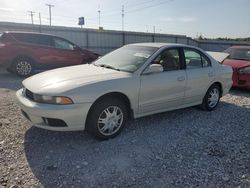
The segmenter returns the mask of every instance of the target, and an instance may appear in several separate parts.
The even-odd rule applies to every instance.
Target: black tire
[[[35,67],[35,65],[33,61],[29,58],[24,57],[20,57],[20,58],[15,59],[13,63],[12,64],[11,71],[18,75],[18,76],[25,77],[31,76],[33,74]]]
[[[122,130],[127,122],[128,118],[128,110],[125,104],[121,101],[119,99],[113,98],[107,97],[109,98],[104,98],[98,101],[92,106],[88,116],[87,121],[86,127],[87,131],[91,133],[96,138],[101,140],[105,140],[116,137],[118,135],[119,135]],[[99,123],[99,119],[102,118],[103,120],[106,115],[105,109],[109,109],[111,113],[112,111],[112,106],[113,108],[117,107],[117,112],[120,116],[120,111],[122,114],[122,120],[117,122],[117,124],[121,124],[116,128],[114,132],[109,134],[108,133],[104,131],[103,132],[99,129],[104,129],[106,125],[106,127],[111,126],[115,126],[113,125],[107,125],[103,123]],[[115,125],[114,121],[117,121],[115,120],[113,119],[113,122]],[[112,120],[109,120],[110,123]]]
[[[208,90],[206,94],[203,99],[203,103],[201,104],[201,108],[204,110],[210,111],[214,110],[218,106],[220,99],[221,95],[221,91],[220,87],[216,84],[215,84],[211,86]],[[218,94],[218,98],[216,97],[214,98],[214,103],[211,102],[212,94],[213,93],[216,92],[217,92],[216,96]],[[217,102],[215,103],[216,100],[215,99],[217,99]]]

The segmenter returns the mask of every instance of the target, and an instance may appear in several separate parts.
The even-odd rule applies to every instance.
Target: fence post
[[[152,42],[155,42],[155,34],[153,34],[152,37]]]
[[[89,32],[90,31],[86,30],[86,47],[88,50],[89,46]]]
[[[125,45],[125,32],[123,32],[122,35],[122,46]]]

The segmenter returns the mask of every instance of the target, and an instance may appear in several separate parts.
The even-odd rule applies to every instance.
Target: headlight
[[[64,105],[73,104],[73,103],[72,99],[68,98],[69,97],[59,96],[46,96],[34,94],[34,101],[41,103],[55,104]]]
[[[239,73],[242,74],[250,74],[250,67],[246,67],[244,68],[239,70]]]

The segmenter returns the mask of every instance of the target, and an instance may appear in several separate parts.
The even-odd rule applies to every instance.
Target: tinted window
[[[245,60],[249,61],[250,59],[250,49],[243,49],[229,48],[229,49],[224,52],[226,52],[230,54],[229,59],[234,59]]]
[[[180,63],[180,58],[178,49],[170,49],[163,51],[153,62],[153,64],[158,64],[162,65],[164,71],[168,71],[179,70],[181,68]]]
[[[34,44],[47,46],[51,46],[51,38],[50,36],[34,34],[22,34],[16,33],[12,35],[18,40],[22,42]]]
[[[203,55],[196,51],[191,49],[184,49],[185,60],[186,64],[186,68],[189,69],[194,69],[198,68],[207,67],[211,66],[210,60],[204,55]]]
[[[68,42],[65,40],[58,38],[54,38],[54,47],[57,48],[63,49],[72,50],[74,49],[74,45],[73,44]]]

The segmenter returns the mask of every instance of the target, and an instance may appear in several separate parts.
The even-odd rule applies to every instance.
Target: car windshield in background
[[[233,48],[226,50],[225,52],[230,54],[229,59],[243,60],[250,61],[250,49],[231,49]]]
[[[119,70],[132,73],[139,69],[147,60],[148,58],[158,50],[158,48],[154,47],[141,46],[133,45],[130,45],[123,47],[116,50],[106,55],[94,62],[94,65],[112,69],[117,70]]]

